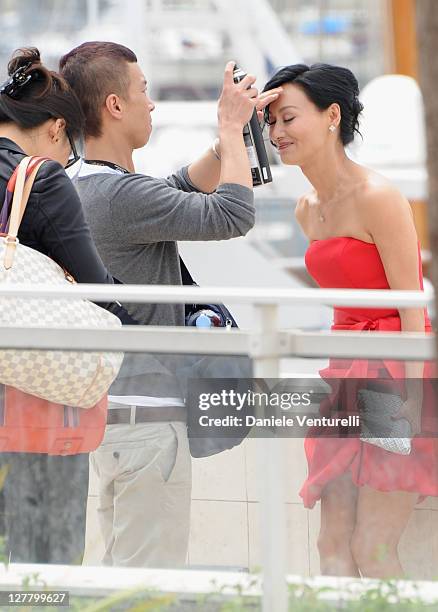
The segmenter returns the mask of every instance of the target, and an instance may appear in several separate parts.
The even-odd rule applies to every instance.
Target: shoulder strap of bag
[[[46,160],[45,158],[39,158],[25,157],[19,164],[16,178],[11,210],[9,229],[8,233],[5,239],[6,245],[4,259],[4,266],[6,270],[12,268],[16,247],[18,243],[17,235],[27,204],[30,193],[38,171],[41,166]],[[32,169],[28,175],[27,174],[28,170]]]
[[[19,228],[26,209],[30,194],[38,172],[41,167],[45,161],[51,161],[46,158],[38,158],[34,157],[28,167],[26,175],[25,184],[21,201],[20,214],[18,222],[17,233]]]
[[[3,205],[0,214],[0,232],[6,234],[8,233],[10,212],[19,168],[19,164],[18,164],[10,177],[5,190],[5,195]],[[35,165],[43,158],[33,157],[31,162],[29,162],[26,172],[26,179],[31,173]]]
[[[1,212],[1,220],[0,231],[7,234],[9,230],[9,219],[12,201],[13,200],[14,192],[17,181],[18,172],[20,168],[20,164],[26,165],[26,173],[27,175],[30,162],[30,158],[23,158],[22,161],[17,165],[9,179],[6,186],[5,195],[3,204]]]

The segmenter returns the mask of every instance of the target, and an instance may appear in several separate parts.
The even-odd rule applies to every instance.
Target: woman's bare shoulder
[[[376,206],[385,206],[388,204],[397,205],[403,207],[410,206],[407,200],[404,196],[391,181],[384,176],[372,170],[367,170],[367,173],[363,181],[359,184],[355,194],[356,203],[363,209]]]
[[[365,220],[369,221],[373,220],[373,223],[384,224],[395,215],[412,217],[412,211],[409,202],[401,192],[385,177],[374,171],[370,171],[367,180],[358,194],[357,203],[359,207],[361,216]]]

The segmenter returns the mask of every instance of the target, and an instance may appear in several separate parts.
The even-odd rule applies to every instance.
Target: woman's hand
[[[404,419],[408,420],[411,426],[412,434],[413,436],[419,434],[421,431],[421,422],[422,406],[422,402],[416,398],[410,398],[405,401],[402,406],[396,414],[391,417],[395,420]]]
[[[283,91],[283,87],[278,87],[262,93],[257,97],[256,107],[259,121],[262,122],[264,114],[263,112],[266,106],[278,99],[278,98]]]

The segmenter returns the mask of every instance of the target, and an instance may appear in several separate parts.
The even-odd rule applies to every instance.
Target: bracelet
[[[211,149],[212,152],[218,161],[221,161],[221,157],[216,148],[220,141],[219,142],[219,138],[216,138],[212,144]]]

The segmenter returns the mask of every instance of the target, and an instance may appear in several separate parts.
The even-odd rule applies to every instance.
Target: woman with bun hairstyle
[[[344,150],[358,132],[358,119],[362,106],[358,98],[358,82],[350,70],[326,64],[298,65],[283,67],[265,84],[264,93],[281,86],[282,94],[265,109],[265,119],[269,126],[270,139],[284,164],[299,166],[311,184],[312,190],[298,200],[295,213],[297,220],[310,243],[305,257],[307,269],[321,288],[419,290],[423,288],[419,244],[409,203],[398,190],[379,174],[351,160]],[[398,544],[416,505],[426,497],[438,495],[437,445],[434,437],[413,437],[411,453],[402,455],[363,441],[357,435],[349,437],[322,437],[323,432],[314,431],[304,440],[309,474],[300,491],[305,506],[310,509],[321,499],[321,524],[318,542],[322,574],[364,576],[380,578],[403,576],[403,571],[398,554]],[[432,373],[432,364],[381,360],[350,360],[330,359],[329,366],[319,374],[333,385],[332,410],[358,414],[357,396],[345,394],[345,378],[366,379],[365,386],[373,379],[394,385],[397,378],[403,389],[403,404],[394,419],[406,418],[409,422],[413,436],[424,430],[435,404],[428,399],[429,388],[427,382]],[[334,307],[333,330],[431,332],[430,322],[426,311],[421,308],[394,309]],[[326,416],[330,415],[330,402],[321,405],[320,412]]]
[[[78,282],[93,283],[112,283],[113,279],[106,270],[96,250],[84,217],[80,200],[64,169],[73,150],[75,155],[74,140],[81,136],[84,120],[80,105],[74,93],[62,77],[42,66],[38,49],[31,48],[17,50],[8,65],[9,78],[0,87],[0,201],[3,201],[7,183],[14,170],[24,156],[38,156],[52,158],[43,164],[37,175],[18,234],[19,242],[49,256],[72,275]],[[88,458],[86,454],[66,457],[37,454],[3,454],[0,459],[7,473],[3,489],[4,519],[8,550],[14,562],[80,563],[84,546],[85,518],[88,484]]]

